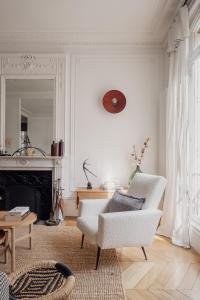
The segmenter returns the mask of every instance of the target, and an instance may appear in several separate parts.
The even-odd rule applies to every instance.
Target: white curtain
[[[159,233],[171,237],[173,243],[185,247],[189,247],[189,208],[188,185],[188,67],[188,53],[189,43],[188,39],[189,35],[189,23],[188,10],[187,6],[183,6],[180,10],[171,27],[168,37],[169,67],[169,75],[167,99],[166,132],[166,175],[168,182],[165,194],[163,213],[163,217],[160,225]]]
[[[192,33],[192,44],[190,55],[189,65],[190,79],[190,92],[189,96],[190,100],[190,108],[189,106],[190,113],[189,117],[191,121],[190,122],[190,151],[191,155],[190,164],[190,195],[191,203],[190,207],[191,215],[191,222],[195,221],[195,223],[199,224],[200,218],[200,101],[199,103],[200,95],[200,33]]]

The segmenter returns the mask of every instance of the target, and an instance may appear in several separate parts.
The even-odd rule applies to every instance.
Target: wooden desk
[[[77,196],[77,208],[79,207],[79,203],[81,199],[100,199],[111,198],[113,194],[113,192],[110,192],[102,189],[96,188],[91,189],[83,188],[79,188],[76,190]]]
[[[6,221],[4,220],[5,214],[8,212],[4,211],[0,211],[0,229],[7,229],[11,231],[11,271],[14,272],[15,270],[15,260],[16,262],[15,253],[15,246],[16,242],[20,241],[24,239],[29,238],[29,247],[31,250],[32,242],[32,227],[33,223],[37,220],[37,218],[36,214],[32,213],[32,212],[22,220],[18,221]],[[24,226],[29,226],[29,233],[19,237],[19,238],[16,239],[15,235],[15,231],[17,227],[22,227]]]

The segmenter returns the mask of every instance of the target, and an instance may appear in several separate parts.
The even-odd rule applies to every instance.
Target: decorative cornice
[[[43,56],[41,57],[37,55],[26,54],[24,55],[13,55],[2,56],[2,62],[1,66],[2,74],[41,74],[55,74],[56,72],[57,62],[56,57],[45,57]]]
[[[0,32],[0,45],[4,45],[6,44],[11,46],[15,44],[21,44],[25,43],[36,44],[40,45],[40,43],[47,44],[47,47],[54,44],[60,47],[75,46],[106,46],[110,45],[115,46],[119,46],[126,45],[124,46],[143,45],[154,45],[158,46],[163,38],[158,35],[155,35],[150,31],[146,32],[133,32],[135,33],[127,32]]]
[[[55,49],[55,52],[64,51],[70,47],[85,47],[89,48],[94,47],[131,47],[140,45],[145,47],[146,46],[157,47],[161,46],[162,42],[171,22],[171,17],[181,2],[178,0],[155,0],[149,6],[149,14],[147,20],[144,19],[144,23],[139,18],[145,18],[145,15],[147,7],[141,7],[137,5],[134,8],[143,10],[138,12],[138,17],[139,22],[131,19],[131,14],[129,19],[123,27],[119,21],[116,27],[113,22],[108,22],[102,26],[102,23],[98,21],[94,22],[93,18],[84,24],[82,20],[75,22],[69,20],[66,22],[64,21],[61,27],[52,22],[51,32],[46,23],[40,24],[31,23],[28,27],[24,22],[17,28],[22,28],[15,32],[7,28],[16,28],[18,27],[4,27],[4,31],[0,31],[0,52],[27,51],[41,51],[41,47],[46,53]],[[107,12],[113,12],[113,7],[110,3],[107,8]],[[121,15],[120,7],[116,14]],[[39,31],[41,27],[43,31]],[[77,9],[75,7],[71,9]]]
[[[23,67],[26,72],[28,69],[31,69],[35,67],[36,59],[36,57],[30,54],[29,55],[25,55],[21,57],[21,58],[23,62],[22,65],[23,63]]]

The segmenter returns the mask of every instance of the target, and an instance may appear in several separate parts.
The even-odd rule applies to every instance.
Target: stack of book
[[[19,221],[24,219],[30,212],[30,208],[28,207],[16,206],[18,207],[15,207],[6,213],[5,217],[5,221]]]

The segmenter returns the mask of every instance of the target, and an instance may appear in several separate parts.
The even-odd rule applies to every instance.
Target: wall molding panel
[[[69,162],[70,160],[69,171],[70,190],[69,192],[73,193],[77,186],[77,170],[82,173],[80,166],[77,162],[77,157],[81,151],[77,145],[77,136],[80,132],[80,128],[78,128],[79,125],[77,124],[79,116],[77,114],[77,110],[80,104],[79,100],[80,101],[88,101],[85,99],[80,100],[79,96],[76,92],[80,91],[81,78],[80,73],[84,72],[85,66],[91,66],[95,65],[97,68],[103,64],[105,64],[111,69],[120,64],[127,66],[131,65],[132,66],[136,65],[139,67],[140,63],[144,67],[145,65],[154,70],[158,76],[157,79],[162,76],[158,75],[161,72],[160,63],[162,60],[162,55],[160,52],[147,55],[145,51],[143,54],[138,54],[116,55],[107,54],[98,55],[100,54],[88,55],[72,55],[71,62],[71,72],[70,76],[71,80],[70,107],[70,119],[71,117],[70,126],[70,154]],[[160,83],[157,85],[162,85],[162,79],[160,79]],[[157,168],[157,161],[155,167],[153,168]],[[88,116],[90,116],[90,112],[88,112]],[[95,130],[95,126],[94,124],[93,130]],[[102,113],[104,114],[104,110]]]

